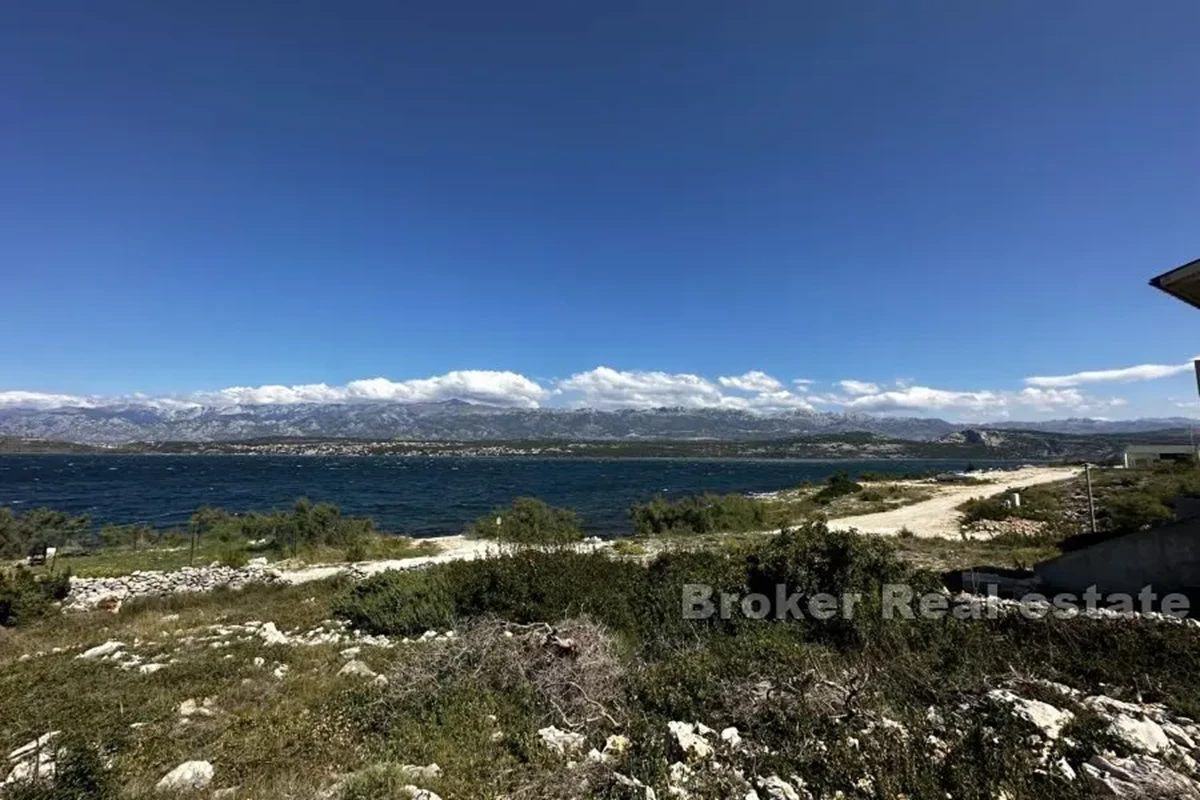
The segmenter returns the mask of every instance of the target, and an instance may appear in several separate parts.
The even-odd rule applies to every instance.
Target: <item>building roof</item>
[[[1151,285],[1195,307],[1200,308],[1200,258],[1149,280]]]
[[[1197,446],[1186,444],[1162,444],[1158,445],[1150,444],[1134,445],[1126,446],[1125,453],[1130,455],[1139,454],[1156,454],[1160,453],[1175,454],[1191,453],[1197,451]]]

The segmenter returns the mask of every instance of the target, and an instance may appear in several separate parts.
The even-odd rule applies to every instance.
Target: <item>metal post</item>
[[[1087,488],[1090,520],[1090,528],[1092,533],[1097,533],[1097,527],[1094,500],[1092,487],[1092,483],[1090,475],[1090,463],[1085,463],[1085,475]]]

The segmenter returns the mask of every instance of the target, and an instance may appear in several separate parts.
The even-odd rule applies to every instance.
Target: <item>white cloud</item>
[[[783,384],[775,378],[761,371],[753,370],[739,376],[722,376],[717,379],[721,386],[746,392],[776,392],[783,389]]]
[[[654,371],[622,371],[603,366],[584,372],[578,373],[557,384],[565,392],[579,395],[577,405],[596,408],[715,407],[745,408],[749,402],[744,398],[725,397],[717,386],[703,378],[692,374]]]
[[[602,366],[589,371],[576,374],[558,384],[558,388],[572,396],[572,403],[577,406],[602,409],[633,408],[645,409],[662,407],[717,408],[762,411],[811,409],[811,405],[801,397],[784,389],[780,382],[760,372],[749,372],[742,376],[719,378],[717,384],[695,374],[654,371],[622,371]],[[726,395],[722,390],[722,386],[756,394],[752,397]]]
[[[879,386],[874,383],[848,379],[836,382],[844,391],[852,395],[870,395],[879,393]]]
[[[892,390],[856,395],[852,393],[845,396],[828,395],[813,399],[823,404],[840,406],[847,409],[868,412],[929,412],[972,415],[976,417],[1009,417],[1014,412],[1058,412],[1081,413],[1091,409],[1108,408],[1124,405],[1126,400],[1119,398],[1096,398],[1088,396],[1073,388],[1066,389],[1027,387],[1019,391],[991,390],[962,391],[911,385]]]
[[[218,404],[286,404],[309,403],[396,402],[410,403],[443,401],[453,399],[489,404],[533,408],[551,393],[546,388],[517,373],[509,371],[465,370],[429,378],[394,381],[382,377],[352,381],[342,386],[330,386],[323,383],[288,386],[280,385],[266,385],[255,387],[232,387],[213,393],[197,395],[197,399]]]
[[[855,379],[838,380],[835,392],[809,392],[812,380],[795,378],[789,385],[759,370],[711,379],[695,374],[658,371],[626,371],[603,366],[574,374],[563,380],[536,381],[513,371],[475,370],[452,371],[442,375],[397,381],[381,377],[351,381],[343,385],[311,384],[239,386],[184,395],[151,397],[141,394],[107,397],[0,390],[0,408],[40,408],[140,405],[166,409],[240,405],[392,402],[397,403],[439,402],[453,399],[512,408],[536,408],[543,405],[613,409],[645,409],[663,407],[730,409],[766,413],[814,409],[813,405],[869,413],[918,413],[972,419],[994,419],[1037,414],[1080,415],[1125,406],[1123,398],[1099,398],[1086,394],[1073,383],[1093,381],[1095,375],[1141,376],[1190,370],[1190,365],[1170,366],[1145,365],[1134,368],[1047,378],[1029,378],[1022,389],[950,390],[898,381],[889,386]]]
[[[1067,375],[1053,376],[1034,376],[1024,379],[1027,385],[1039,387],[1071,387],[1091,383],[1131,382],[1157,379],[1182,374],[1193,369],[1192,360],[1182,364],[1171,365],[1151,364],[1144,364],[1123,368],[1079,372]]]
[[[1006,404],[1000,393],[986,390],[973,392],[944,390],[919,386],[910,386],[903,389],[867,394],[847,399],[840,404],[853,410],[869,411],[926,410],[941,410],[952,409],[978,412],[1001,408]]]
[[[43,393],[13,390],[14,391],[0,391],[0,406],[46,409],[50,408],[73,407],[92,407],[97,402],[90,398],[74,395]]]
[[[794,410],[813,411],[813,407],[806,397],[782,389],[778,391],[761,393],[750,400],[750,408],[755,411],[770,412],[776,412]]]

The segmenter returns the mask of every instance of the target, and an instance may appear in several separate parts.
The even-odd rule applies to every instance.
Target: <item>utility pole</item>
[[[1090,474],[1091,463],[1085,463],[1085,474],[1088,498],[1090,522],[1090,529],[1093,534],[1097,532],[1097,527],[1095,509],[1092,485]]]

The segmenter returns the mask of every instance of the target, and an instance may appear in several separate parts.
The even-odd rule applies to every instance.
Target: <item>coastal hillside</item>
[[[233,440],[137,442],[112,445],[92,445],[43,439],[0,437],[0,453],[103,453],[207,455],[261,455],[465,457],[514,456],[616,458],[756,458],[888,460],[937,459],[992,461],[1000,460],[1113,462],[1119,459],[1125,446],[1135,441],[1187,442],[1187,432],[1165,431],[1139,435],[1066,435],[1035,431],[963,429],[932,440],[914,440],[867,432],[811,434],[766,440],[660,439],[651,438],[578,440],[539,438],[516,439],[438,440],[346,438],[311,436],[274,436]]]
[[[887,440],[994,445],[967,433],[976,427],[1005,430],[995,436],[997,443],[1025,437],[1022,431],[1034,431],[1041,436],[1121,436],[1175,428],[1186,442],[1188,420],[1132,420],[1120,422],[1088,420],[970,425],[933,418],[897,417],[799,410],[770,414],[714,408],[602,409],[507,408],[452,400],[438,403],[372,403],[241,405],[219,407],[122,404],[92,407],[0,407],[0,436],[99,445],[118,445],[139,442],[216,442],[280,438],[495,442],[541,440],[606,441],[756,441],[819,437],[872,434]],[[1020,447],[1013,457],[1036,457],[1037,448]]]

